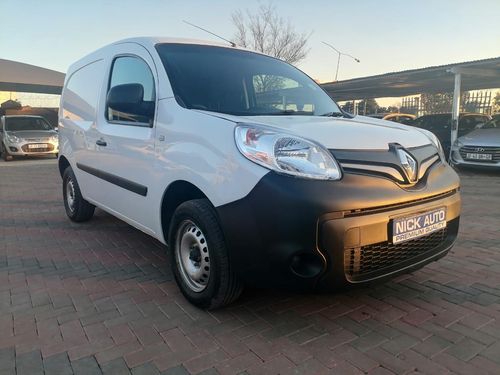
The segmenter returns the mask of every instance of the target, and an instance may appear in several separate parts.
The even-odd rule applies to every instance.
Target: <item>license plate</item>
[[[467,159],[482,160],[492,160],[492,154],[486,154],[470,153],[466,153],[466,157]]]
[[[394,219],[392,225],[392,240],[393,244],[404,242],[413,239],[424,236],[438,230],[442,229],[446,227],[446,207],[442,207],[437,209],[416,215]]]
[[[48,147],[47,144],[29,144],[28,147],[30,149],[35,149],[46,148]]]

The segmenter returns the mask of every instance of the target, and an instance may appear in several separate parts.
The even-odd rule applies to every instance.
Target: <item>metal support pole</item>
[[[458,134],[459,115],[460,111],[460,107],[461,85],[461,73],[455,71],[454,76],[454,92],[452,106],[452,115],[451,138],[451,145],[453,145],[457,138]]]
[[[340,62],[341,54],[342,53],[338,52],[338,58],[336,70],[335,81],[336,83],[338,80],[338,75]]]

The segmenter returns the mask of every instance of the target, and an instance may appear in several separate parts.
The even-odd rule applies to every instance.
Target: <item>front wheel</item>
[[[169,233],[169,248],[172,271],[183,295],[193,304],[199,307],[212,309],[229,304],[238,298],[242,291],[242,285],[232,270],[230,264],[223,234],[214,209],[207,199],[198,199],[185,202],[176,209],[171,222]]]
[[[6,146],[4,144],[2,148],[2,153],[4,161],[11,161],[13,158],[13,156],[9,154],[9,153]]]
[[[73,222],[80,222],[87,221],[93,217],[95,206],[91,204],[83,198],[77,181],[73,171],[72,171],[71,167],[67,167],[63,174],[63,197],[66,214]]]

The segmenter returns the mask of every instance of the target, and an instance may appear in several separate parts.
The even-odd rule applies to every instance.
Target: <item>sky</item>
[[[313,78],[322,82],[333,81],[338,56],[321,42],[328,42],[340,50],[359,58],[361,63],[342,57],[338,79],[341,80],[389,72],[500,56],[500,0],[409,0],[348,1],[330,0],[273,0],[276,10],[294,25],[297,31],[311,33],[309,44],[310,51],[306,59],[299,64],[300,68]],[[238,9],[255,10],[260,2],[251,0],[71,0],[0,0],[0,58],[19,61],[65,72],[70,64],[86,54],[106,44],[131,36],[168,36],[215,40],[211,35],[185,24],[182,19],[197,24],[230,39],[235,34],[230,14]]]

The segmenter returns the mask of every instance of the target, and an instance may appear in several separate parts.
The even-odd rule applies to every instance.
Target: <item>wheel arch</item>
[[[171,220],[175,211],[180,204],[193,199],[206,199],[210,201],[206,195],[206,194],[193,184],[184,180],[177,180],[168,185],[164,193],[162,198],[160,216],[161,214],[161,227],[165,243],[168,243],[168,234]]]
[[[70,167],[70,164],[68,160],[65,156],[61,155],[59,155],[58,164],[60,175],[62,177],[67,167]]]

